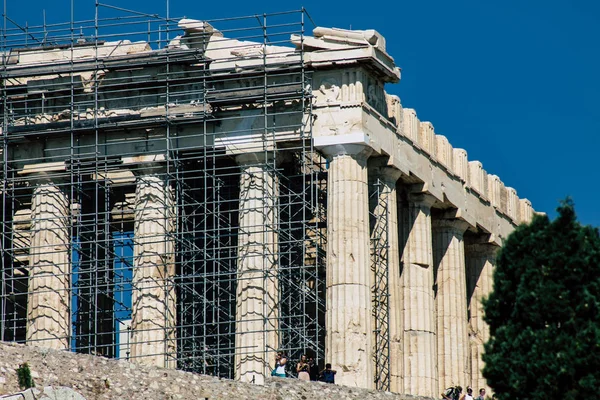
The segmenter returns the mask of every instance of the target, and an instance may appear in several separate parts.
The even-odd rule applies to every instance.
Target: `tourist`
[[[451,387],[447,389],[446,389],[445,393],[441,393],[444,400],[457,400],[461,399],[462,387],[460,386],[454,386],[456,387]]]
[[[311,381],[317,381],[319,378],[319,369],[313,358],[311,357],[308,362],[309,366],[309,370],[310,378]]]
[[[286,376],[285,365],[286,367],[287,360],[286,356],[281,352],[278,352],[276,356],[275,365],[275,367],[271,374],[272,376],[277,377],[285,378]]]
[[[307,361],[307,357],[306,355],[302,355],[300,360],[297,365],[296,370],[298,374],[298,378],[305,381],[310,381],[310,375],[309,373],[310,367]]]
[[[466,394],[462,396],[460,400],[474,400],[472,393],[473,392],[471,387],[467,387],[466,392]]]
[[[319,377],[322,382],[334,384],[335,382],[335,377],[336,371],[331,369],[333,368],[332,367],[330,363],[326,363],[325,368],[326,369],[322,370]]]
[[[485,400],[485,398],[486,390],[483,388],[482,387],[479,391],[479,396],[475,399],[478,400]]]

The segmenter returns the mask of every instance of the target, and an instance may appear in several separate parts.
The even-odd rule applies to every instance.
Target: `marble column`
[[[31,222],[27,314],[26,340],[28,344],[55,349],[68,349],[70,332],[70,278],[71,270],[69,220],[69,199],[56,183],[39,177],[33,191],[31,210]]]
[[[476,393],[481,388],[486,388],[486,393],[491,393],[491,391],[482,375],[482,370],[484,366],[482,359],[482,355],[484,351],[484,343],[489,340],[489,328],[483,319],[484,314],[482,304],[482,299],[487,297],[493,288],[493,272],[495,265],[497,252],[499,247],[490,243],[483,244],[469,244],[465,246],[467,279],[467,295],[469,319],[470,357],[471,385]]]
[[[408,203],[403,209],[403,226],[405,242],[402,258],[402,272],[401,277],[403,296],[403,321],[404,335],[403,339],[404,369],[404,393],[437,398],[439,394],[437,380],[436,315],[433,282],[432,236],[431,227],[431,207],[435,201],[433,196],[423,193],[409,195]]]
[[[403,337],[402,316],[402,296],[400,278],[400,262],[398,230],[397,196],[396,183],[401,175],[400,171],[391,167],[380,167],[372,169],[374,176],[380,179],[382,185],[374,212],[376,219],[374,232],[378,231],[377,226],[382,221],[387,221],[385,230],[379,239],[387,243],[388,278],[387,289],[389,312],[389,326],[390,386],[390,391],[397,393],[403,392],[403,365],[402,342]]]
[[[372,344],[372,303],[371,298],[372,274],[370,264],[370,239],[367,161],[371,149],[362,145],[351,145],[328,146],[322,150],[329,158],[328,181],[327,244],[326,300],[326,361],[332,364],[333,369],[337,370],[336,384],[366,388],[373,388]]]
[[[434,219],[432,223],[433,231],[434,265],[435,276],[437,316],[437,340],[438,374],[439,384],[437,393],[442,393],[446,387],[459,385],[463,387],[468,387],[470,374],[468,361],[469,347],[467,325],[466,273],[463,235],[468,227],[467,223],[458,219]]]
[[[175,216],[173,191],[169,184],[162,167],[149,165],[137,170],[134,210],[134,263],[132,283],[132,323],[131,356],[133,362],[148,365],[169,368],[176,368],[176,298],[174,281],[175,273],[174,244],[174,232]]]
[[[256,384],[264,384],[265,377],[273,366],[276,352],[279,346],[279,327],[278,323],[279,311],[278,254],[278,215],[277,210],[278,182],[273,169],[273,161],[263,153],[252,153],[237,156],[236,159],[241,168],[240,183],[237,285],[235,379]]]

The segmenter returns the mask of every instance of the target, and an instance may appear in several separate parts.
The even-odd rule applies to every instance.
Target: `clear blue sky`
[[[388,50],[403,71],[401,84],[387,87],[387,92],[399,95],[404,106],[415,108],[421,120],[430,120],[438,133],[446,135],[454,147],[466,148],[470,160],[480,160],[488,172],[499,175],[505,184],[515,188],[520,197],[530,199],[535,209],[554,216],[558,201],[568,195],[573,197],[580,221],[600,227],[600,210],[597,201],[600,191],[597,176],[600,154],[600,1],[563,0],[446,1],[329,1],[325,0],[256,2],[232,0],[208,1],[170,0],[171,16],[208,19],[306,8],[317,25],[357,29],[375,28],[386,37]],[[70,0],[7,0],[8,15],[20,23],[39,24],[45,7],[48,22],[69,20]],[[109,4],[152,13],[165,14],[167,0],[105,0]],[[93,18],[94,0],[75,0],[75,19]]]

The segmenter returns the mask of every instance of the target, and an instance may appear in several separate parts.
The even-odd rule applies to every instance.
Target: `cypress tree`
[[[484,303],[485,321],[490,325],[490,340],[486,343],[483,359],[486,363],[483,374],[499,400],[532,399],[557,399],[563,400],[600,398],[600,236],[597,228],[581,225],[577,220],[572,201],[568,199],[558,207],[558,216],[553,222],[546,216],[535,216],[530,225],[521,225],[508,237],[498,256],[494,277],[494,290]]]

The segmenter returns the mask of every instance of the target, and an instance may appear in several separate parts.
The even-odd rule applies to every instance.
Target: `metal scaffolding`
[[[167,366],[234,379],[236,357],[253,350],[236,345],[240,284],[246,279],[240,270],[241,256],[254,257],[239,243],[243,228],[262,235],[261,254],[274,262],[275,269],[262,269],[256,285],[277,279],[277,313],[266,310],[259,334],[267,336],[277,331],[277,349],[260,349],[270,361],[271,351],[282,350],[293,360],[308,352],[321,366],[324,362],[326,183],[325,161],[312,145],[311,72],[304,64],[303,48],[288,48],[292,55],[284,57],[277,53],[290,46],[290,34],[304,36],[306,15],[305,10],[199,22],[144,14],[97,3],[94,19],[41,26],[20,26],[5,16],[2,37],[2,253],[0,340],[49,344],[30,332],[42,329],[31,320],[45,299],[59,296],[69,316],[66,337],[58,337],[68,350],[136,361],[134,330],[162,330],[155,355]],[[268,199],[247,199],[241,184],[246,173],[251,186],[261,180],[274,187],[259,187]],[[135,306],[151,315],[174,313],[165,324],[153,326],[152,316],[136,323]],[[65,249],[45,246],[42,235],[64,230]],[[261,226],[240,225],[242,210],[271,221]],[[144,309],[146,295],[164,302],[161,310]],[[51,190],[66,201],[66,212],[47,198]],[[157,261],[164,270],[147,277],[143,268],[155,269]],[[240,164],[240,157],[249,154],[255,158]],[[46,281],[49,270],[57,281]],[[257,169],[270,178],[257,178]]]
[[[378,178],[371,186],[370,202],[375,205],[370,207],[376,211],[370,213],[371,225],[371,266],[374,278],[372,291],[373,301],[374,343],[375,348],[373,354],[375,370],[375,388],[384,391],[390,391],[390,306],[389,283],[389,272],[390,264],[388,254],[389,250],[388,229],[388,206],[389,188]]]

